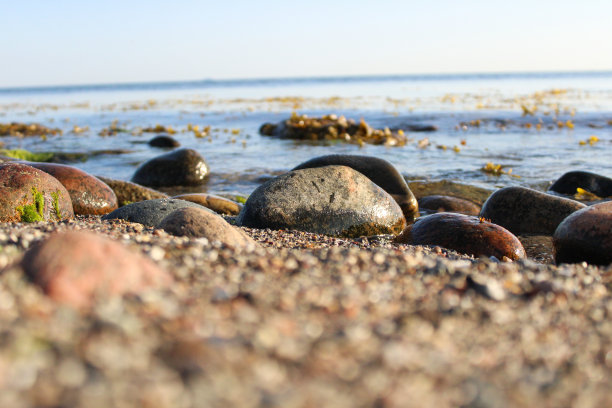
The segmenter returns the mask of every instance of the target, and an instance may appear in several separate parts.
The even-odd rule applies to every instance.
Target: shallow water
[[[18,138],[0,137],[6,148],[22,148],[35,151],[87,152],[106,150],[127,150],[122,154],[100,154],[72,164],[94,174],[128,180],[141,162],[165,152],[146,144],[156,133],[131,134],[133,130],[158,124],[178,130],[173,136],[184,146],[198,150],[208,160],[212,175],[204,191],[248,194],[266,177],[286,171],[315,156],[334,153],[373,155],[389,160],[406,176],[413,179],[449,179],[486,187],[521,185],[544,188],[566,171],[580,169],[612,176],[612,73],[576,74],[461,75],[246,81],[204,82],[0,90],[0,122],[35,122],[64,130],[61,136]],[[358,120],[363,117],[373,127],[405,128],[413,123],[438,126],[437,132],[407,132],[413,142],[401,147],[281,140],[259,135],[258,130],[264,122],[278,122],[289,117],[293,110],[313,116],[334,113]],[[488,162],[503,165],[512,174],[492,175],[480,170]],[[112,136],[99,136],[100,131],[114,122],[129,131]],[[190,125],[211,126],[208,137],[198,138],[186,128]],[[86,130],[74,133],[75,126]]]

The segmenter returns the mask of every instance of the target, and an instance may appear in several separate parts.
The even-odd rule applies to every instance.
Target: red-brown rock
[[[118,208],[117,197],[111,188],[102,181],[80,169],[68,165],[49,163],[32,163],[28,162],[27,164],[51,175],[60,181],[69,192],[72,202],[75,214],[80,215],[101,215],[106,214]]]
[[[74,218],[73,206],[68,191],[57,179],[42,171],[22,163],[8,162],[0,164],[0,222],[22,222],[53,221]]]
[[[607,265],[612,263],[612,202],[602,202],[575,212],[563,220],[554,233],[553,238],[554,257],[556,264],[585,262],[600,265]]]
[[[23,269],[33,282],[40,286],[46,294],[57,302],[67,304],[77,308],[86,308],[92,305],[95,298],[121,295],[129,293],[139,293],[148,288],[168,286],[172,281],[171,276],[137,251],[132,251],[111,239],[89,232],[78,231],[54,234],[27,251],[22,262]]]
[[[501,226],[482,220],[476,217],[459,214],[442,212],[417,219],[415,223],[409,226],[396,238],[396,242],[417,245],[435,245],[454,250],[459,252],[476,256],[494,256],[499,259],[506,257],[514,260],[526,257],[524,249],[518,238]]]
[[[233,201],[216,195],[203,193],[192,193],[188,194],[180,194],[171,198],[184,200],[199,204],[216,212],[216,213],[228,215],[238,215],[243,207],[242,204]]]

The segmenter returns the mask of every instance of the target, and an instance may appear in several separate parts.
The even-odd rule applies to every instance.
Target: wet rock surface
[[[180,143],[175,139],[168,135],[159,135],[149,140],[148,144],[153,147],[166,148],[172,148],[179,147]]]
[[[71,200],[68,191],[57,179],[42,171],[22,163],[7,162],[0,164],[0,222],[27,222],[52,221],[73,218],[74,214]]]
[[[185,200],[169,199],[156,199],[137,202],[126,205],[104,216],[103,220],[111,220],[120,219],[141,224],[152,227],[158,225],[167,215],[176,210],[187,207],[205,208],[197,204]]]
[[[582,203],[569,199],[552,195],[522,187],[506,187],[494,192],[483,205],[480,216],[507,229],[515,234],[539,234],[552,235],[561,221],[574,212],[586,206]]]
[[[439,195],[424,196],[417,201],[421,212],[425,214],[439,212],[450,212],[477,216],[480,212],[480,207],[472,202],[467,200],[456,197]]]
[[[183,236],[191,238],[207,238],[210,242],[218,241],[225,245],[232,247],[245,247],[258,245],[252,239],[242,231],[231,225],[220,216],[204,208],[189,207],[179,209],[167,215],[157,226],[159,228],[175,236]]]
[[[587,207],[568,216],[558,227],[553,235],[554,255],[556,263],[569,263],[586,262],[590,264],[605,265],[612,263],[612,202],[606,202]]]
[[[396,238],[396,242],[414,245],[435,245],[476,256],[493,256],[500,260],[506,258],[513,260],[525,258],[526,254],[522,245],[517,237],[502,227],[482,220],[476,217],[452,213],[438,213],[417,219],[415,223],[409,226]]]
[[[238,215],[243,207],[243,205],[229,199],[211,194],[201,193],[193,193],[191,194],[183,194],[172,197],[174,199],[186,200],[200,205],[210,209],[216,213],[228,215]]]
[[[140,292],[151,287],[168,286],[172,281],[172,277],[137,251],[131,251],[120,244],[96,234],[81,231],[55,234],[34,246],[25,253],[22,263],[23,270],[35,284],[41,287],[45,294],[55,301],[78,308],[89,308],[97,297],[107,297]]]
[[[66,189],[70,196],[75,214],[82,215],[102,215],[117,209],[118,205],[117,198],[112,189],[106,184],[97,178],[81,170],[71,166],[58,164],[46,163],[34,163],[28,162],[26,164],[43,171],[58,179]]]
[[[589,172],[581,171],[572,171],[564,174],[557,180],[553,184],[548,190],[567,195],[573,195],[577,193],[577,189],[580,188],[585,190],[599,197],[612,197],[612,179],[604,176]]]
[[[137,169],[131,181],[135,183],[150,187],[179,186],[194,186],[201,185],[205,183],[209,174],[209,168],[204,158],[196,151],[192,149],[183,148],[155,157],[144,163]]]
[[[418,180],[412,181],[408,180],[409,187],[417,199],[427,196],[436,195],[442,195],[460,198],[467,200],[479,205],[483,204],[493,191],[479,187],[448,180],[432,181],[422,181]]]
[[[332,114],[317,118],[310,118],[306,115],[299,115],[294,113],[290,118],[277,124],[266,123],[261,126],[259,132],[263,135],[290,139],[311,140],[336,140],[361,145],[365,143],[374,144],[383,144],[389,146],[404,146],[408,140],[402,129],[393,131],[388,128],[382,129],[374,129],[363,120],[357,123],[352,119],[347,119],[343,116],[339,116]]]
[[[113,179],[101,176],[95,176],[109,186],[113,191],[117,198],[119,206],[123,206],[129,204],[142,201],[155,199],[168,198],[168,197],[165,193],[134,183],[127,181]]]
[[[362,174],[346,166],[327,166],[292,171],[266,182],[251,194],[237,220],[238,225],[257,228],[286,229],[293,229],[336,236],[347,236],[351,237],[386,234],[399,234],[405,225],[405,219],[400,208],[390,195]]]
[[[316,157],[299,165],[291,170],[296,170],[321,167],[332,165],[340,165],[349,167],[363,174],[393,197],[402,210],[406,219],[410,222],[419,215],[418,210],[418,204],[415,197],[406,183],[403,177],[391,163],[386,160],[371,156],[336,154]]]

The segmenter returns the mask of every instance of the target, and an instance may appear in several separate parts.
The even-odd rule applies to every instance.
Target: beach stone
[[[572,171],[566,173],[559,178],[548,190],[567,195],[573,195],[577,193],[577,188],[581,188],[599,197],[608,197],[612,196],[612,179],[610,178],[593,173],[584,171]]]
[[[249,197],[237,220],[238,225],[256,228],[290,229],[335,236],[354,237],[387,234],[399,234],[404,228],[406,221],[399,206],[389,194],[361,173],[347,166],[325,166],[291,171],[266,182],[256,189]]]
[[[554,233],[553,238],[554,257],[557,264],[586,262],[590,264],[607,265],[612,263],[612,202],[604,202],[587,207],[575,212],[562,221]]]
[[[482,205],[490,195],[494,192],[491,190],[475,186],[456,182],[448,180],[432,181],[424,181],[416,180],[407,182],[409,187],[417,199],[427,196],[438,195],[450,196],[464,199],[472,202],[478,205]]]
[[[168,135],[158,135],[149,141],[148,144],[153,147],[168,148],[172,148],[179,147],[180,143],[175,139]]]
[[[110,212],[118,208],[118,204],[116,195],[110,187],[102,181],[80,169],[68,165],[49,163],[36,163],[28,162],[27,164],[51,175],[60,181],[66,188],[72,201],[74,213],[78,215],[102,215]]]
[[[155,227],[170,213],[181,208],[190,207],[202,208],[209,212],[206,208],[194,203],[188,201],[175,199],[157,199],[142,201],[126,205],[102,217],[103,220],[122,219],[131,222],[139,223],[146,226]]]
[[[209,168],[204,158],[196,151],[192,149],[183,148],[156,157],[142,164],[136,171],[131,181],[149,187],[184,186],[195,186],[204,184],[209,174]]]
[[[168,198],[168,197],[165,193],[134,183],[127,181],[113,179],[101,176],[95,176],[109,186],[113,191],[117,198],[119,207],[129,204],[142,201],[155,199]]]
[[[171,198],[184,200],[199,204],[210,209],[219,214],[232,215],[238,215],[243,207],[243,205],[229,199],[211,194],[201,193],[194,193],[190,194],[180,194]]]
[[[448,212],[459,213],[467,215],[478,215],[480,211],[480,207],[472,202],[461,198],[449,196],[436,195],[422,197],[418,201],[419,207],[423,213],[423,210],[429,210],[429,212]]]
[[[169,286],[172,281],[171,276],[137,251],[133,251],[109,238],[94,233],[82,231],[72,231],[61,233],[56,233],[30,248],[25,254],[21,264],[27,276],[55,301],[78,308],[86,308],[92,305],[96,298],[103,297],[118,296],[129,293],[137,294],[148,288]]]
[[[340,165],[349,167],[363,174],[393,197],[402,210],[407,221],[412,222],[415,218],[419,216],[417,201],[407,184],[404,178],[394,166],[386,160],[371,156],[336,154],[322,156],[316,157],[297,166],[293,170],[322,167],[332,165]]]
[[[481,220],[477,217],[460,214],[442,212],[417,219],[414,224],[408,226],[394,241],[414,245],[435,245],[467,254],[478,256],[493,256],[501,260],[504,256],[514,260],[526,257],[524,249],[518,238],[509,231],[502,227],[493,223]]]
[[[42,171],[22,163],[7,162],[0,164],[0,222],[21,222],[54,221],[74,218],[74,213],[69,193],[63,185],[54,177]]]
[[[257,246],[256,242],[242,231],[226,222],[222,217],[203,208],[187,207],[174,211],[166,216],[156,227],[162,229],[173,235],[180,236],[185,236],[191,238],[198,238],[202,237],[206,238],[210,241],[219,241],[224,244],[235,248],[253,246]]]
[[[527,188],[514,186],[503,188],[494,192],[484,204],[481,211],[480,216],[507,229],[515,234],[541,234],[552,235],[561,221],[572,213],[586,206],[582,203],[569,199],[548,194]]]

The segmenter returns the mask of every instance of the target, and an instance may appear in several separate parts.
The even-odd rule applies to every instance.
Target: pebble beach
[[[287,80],[151,85],[0,89],[0,407],[137,407],[160,408],[221,407],[612,407],[612,232],[612,168],[608,159],[612,133],[612,74],[585,73],[572,75],[463,76]]]
[[[0,347],[0,405],[15,407],[41,406],[254,407],[462,406],[477,407],[552,406],[600,407],[611,404],[612,326],[609,320],[611,268],[578,264],[557,266],[526,260],[500,263],[486,258],[476,259],[440,248],[392,244],[388,237],[342,239],[294,231],[277,231],[242,228],[261,247],[237,250],[205,239],[179,238],[143,225],[122,221],[103,221],[94,216],[56,223],[0,225],[0,325],[2,336]],[[176,283],[166,289],[147,291],[139,295],[96,300],[91,310],[84,312],[52,302],[24,277],[19,261],[27,249],[54,231],[89,230],[106,236],[141,254],[171,273]]]

